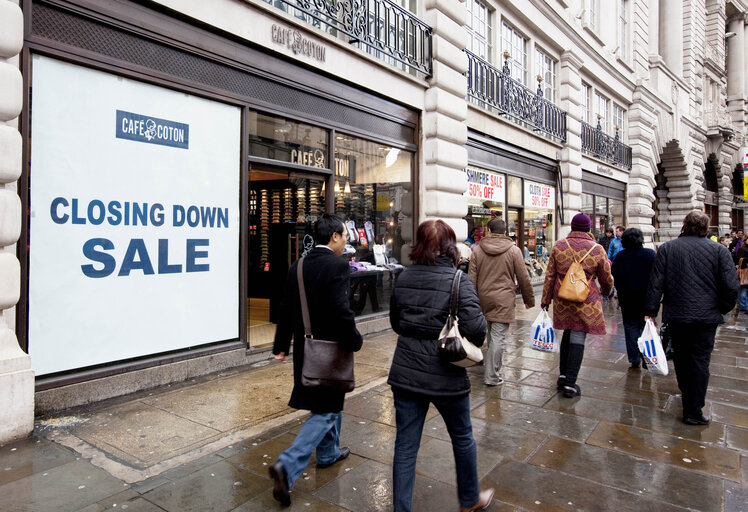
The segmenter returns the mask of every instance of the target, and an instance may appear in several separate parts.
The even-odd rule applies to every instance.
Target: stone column
[[[15,245],[20,237],[22,209],[16,183],[21,174],[22,150],[22,139],[18,129],[18,117],[22,109],[23,89],[22,77],[19,68],[19,54],[23,45],[23,15],[17,1],[0,0],[0,412],[0,445],[28,435],[33,431],[34,411],[34,376],[30,363],[30,357],[20,349],[15,333],[8,324],[19,298],[21,277],[20,264],[15,255]]]
[[[660,55],[659,33],[660,35],[659,26],[659,0],[650,0],[648,3],[648,53],[651,55]]]
[[[433,31],[433,74],[429,81],[430,86],[425,95],[425,108],[422,121],[421,209],[419,222],[431,218],[441,218],[454,229],[458,242],[467,238],[467,224],[464,218],[467,214],[467,201],[463,195],[467,187],[467,179],[463,170],[467,165],[467,100],[467,80],[464,75],[468,67],[467,55],[462,51],[467,45],[467,36],[464,26],[466,22],[466,8],[463,0],[426,0],[425,5],[425,22],[431,26]]]
[[[638,86],[633,97],[633,102],[629,109],[629,144],[632,149],[632,167],[627,188],[627,226],[639,228],[643,233],[647,242],[651,241],[651,237],[654,233],[653,219],[656,214],[653,208],[655,197],[656,180],[655,173],[657,172],[656,157],[652,150],[657,122],[657,112],[649,97]],[[667,196],[660,198],[660,211],[667,211]]]
[[[565,236],[569,232],[571,219],[581,209],[582,179],[582,162],[581,121],[583,117],[582,106],[582,82],[579,70],[583,64],[583,60],[572,50],[567,50],[562,53],[560,63],[559,82],[560,86],[559,107],[567,112],[567,139],[561,154],[560,164],[561,184],[562,189],[558,192],[563,196],[564,218],[560,219],[559,237]]]
[[[660,54],[669,69],[678,76],[683,76],[683,48],[684,44],[683,35],[683,4],[682,0],[659,0],[659,46]]]
[[[745,14],[741,13],[732,17],[728,20],[728,31],[736,34],[727,40],[727,104],[729,112],[738,129],[742,129],[744,120],[744,107],[746,79],[746,56],[745,45],[746,41],[745,30]]]

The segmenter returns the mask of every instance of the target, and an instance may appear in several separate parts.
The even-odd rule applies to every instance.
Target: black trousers
[[[674,351],[673,359],[678,385],[682,395],[683,417],[697,417],[702,414],[709,378],[709,365],[712,351],[714,347],[717,324],[689,323],[668,322]]]

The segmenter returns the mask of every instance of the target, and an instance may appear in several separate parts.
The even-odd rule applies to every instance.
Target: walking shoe
[[[636,361],[638,362],[631,363],[630,368],[631,369],[639,369],[641,365],[641,361]]]
[[[340,450],[340,456],[335,460],[329,463],[317,463],[316,466],[319,469],[323,469],[331,466],[339,461],[346,459],[350,454],[350,449],[347,447],[342,447]]]
[[[288,481],[285,469],[280,461],[278,460],[269,467],[269,473],[274,482],[273,495],[274,499],[281,503],[285,507],[290,506],[291,502],[288,486]]]
[[[468,507],[460,507],[460,512],[472,512],[487,509],[492,502],[494,494],[494,488],[490,488],[480,492],[478,502],[472,506]]]
[[[581,390],[579,386],[575,384],[571,385],[565,385],[563,391],[563,396],[566,398],[570,398],[581,395]]]
[[[690,425],[707,425],[710,423],[710,419],[702,414],[701,415],[692,417],[683,417],[683,423]]]
[[[491,387],[500,385],[504,383],[504,379],[503,378],[499,378],[497,382],[492,382],[484,381],[484,384],[487,386]]]
[[[560,376],[557,380],[556,386],[559,391],[563,390],[563,389],[565,385],[565,376]]]

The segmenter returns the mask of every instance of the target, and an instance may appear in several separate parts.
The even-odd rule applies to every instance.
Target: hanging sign
[[[553,210],[555,207],[555,187],[524,180],[524,206],[526,207]]]
[[[492,201],[500,203],[504,203],[506,194],[505,183],[505,176],[501,174],[469,167],[463,171],[467,174],[468,182],[468,188],[464,195],[469,198],[473,198]]]

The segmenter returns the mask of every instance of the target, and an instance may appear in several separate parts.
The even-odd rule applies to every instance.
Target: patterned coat
[[[554,321],[554,328],[564,330],[568,329],[594,334],[605,334],[606,330],[602,308],[602,295],[609,295],[613,286],[613,279],[607,255],[602,247],[596,243],[590,233],[572,231],[565,240],[556,241],[552,250],[547,268],[541,304],[542,307],[547,307],[553,299],[554,305],[553,315]],[[558,291],[574,257],[581,258],[595,244],[594,248],[581,264],[590,282],[590,291],[585,303],[571,302],[558,297]],[[596,282],[595,277],[600,284],[600,291]],[[567,240],[571,248],[567,247]]]

